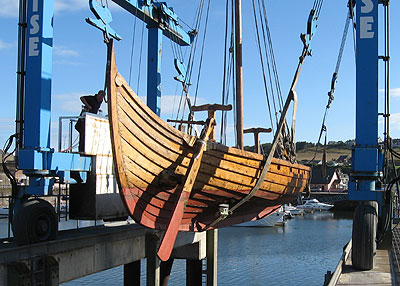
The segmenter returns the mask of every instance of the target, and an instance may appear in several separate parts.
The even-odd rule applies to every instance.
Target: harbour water
[[[259,228],[253,227],[228,227],[219,230],[218,261],[218,285],[234,286],[251,285],[305,285],[309,286],[316,285],[323,285],[324,275],[327,270],[334,270],[340,258],[343,247],[351,238],[352,220],[352,213],[317,212],[313,214],[306,214],[288,221],[284,227],[263,227]],[[118,286],[123,284],[123,267],[118,267],[95,274],[62,284],[63,286],[97,285]],[[185,285],[185,260],[175,260],[172,271],[169,285]],[[142,285],[145,285],[145,261],[142,261]]]

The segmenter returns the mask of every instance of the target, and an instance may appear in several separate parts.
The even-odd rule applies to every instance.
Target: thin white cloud
[[[61,94],[57,94],[53,96],[53,109],[61,113],[79,114],[81,107],[80,97],[87,94],[88,93],[78,92],[73,92],[75,93]]]
[[[94,94],[89,92],[71,92],[73,93],[61,94],[57,94],[53,96],[52,107],[53,111],[59,114],[65,115],[78,116],[81,111],[82,103],[79,97]],[[103,102],[100,109],[103,115],[107,113],[107,105]]]
[[[394,88],[390,90],[390,95],[394,97],[400,97],[400,88]]]
[[[393,113],[395,114],[391,114],[390,119],[390,127],[393,131],[394,130],[400,131],[400,113]]]
[[[4,41],[0,39],[0,50],[3,49],[8,49],[13,47],[14,45],[10,43]]]
[[[77,11],[85,9],[88,9],[89,11],[89,5],[87,0],[55,0],[54,7],[55,13],[57,13],[67,11]]]
[[[88,15],[90,15],[89,0],[54,0],[54,11],[57,15],[63,12],[75,12],[84,10],[88,10]],[[0,18],[19,18],[19,0],[0,0]],[[108,3],[108,7],[114,12],[123,11],[123,9],[116,4],[110,0]],[[100,0],[99,1],[101,4]]]
[[[170,115],[175,111],[176,113],[176,109],[175,104],[176,106],[179,102],[179,97],[178,97],[174,95],[163,95],[161,98],[161,110],[162,114],[168,117],[172,116]]]
[[[176,114],[178,107],[180,99],[180,96],[170,95],[162,95],[161,100],[161,110],[162,116],[167,116],[165,117],[171,118],[171,116],[176,116]],[[200,105],[205,104],[206,100],[202,98],[197,98],[197,103],[195,104]],[[196,116],[203,117],[198,113],[196,113]],[[208,113],[204,112],[204,116]]]
[[[68,48],[64,46],[54,46],[54,53],[56,56],[65,57],[78,57],[79,55],[78,51],[71,49]]]
[[[88,15],[91,14],[90,11],[89,4],[88,0],[54,0],[54,11],[57,15],[63,12],[75,12],[84,10],[88,10]],[[19,0],[0,0],[0,18],[19,18]],[[116,12],[118,11],[122,11],[122,8],[118,7],[119,6],[110,0],[108,3],[109,9]]]
[[[390,92],[390,96],[395,97],[400,97],[400,88],[394,88],[390,89],[389,94]],[[379,89],[379,93],[383,94],[385,90],[383,89]]]
[[[0,13],[0,17],[5,17],[10,18],[8,17],[13,17],[17,18],[18,16],[18,5],[19,1],[15,0],[0,0],[0,8],[1,6]]]
[[[55,0],[55,5],[54,7],[55,13],[66,12],[72,12],[84,10],[88,10],[88,15],[92,14],[90,12],[89,1],[87,0]],[[108,5],[109,8],[114,11],[122,8],[120,8],[114,9],[118,6],[116,4],[110,0],[111,1],[103,1],[106,3],[102,3]],[[102,1],[98,0],[100,4]]]
[[[55,13],[65,12],[72,11],[77,11],[87,9],[89,12],[89,7],[88,0],[55,0],[54,9]],[[18,10],[19,0],[0,0],[0,17],[7,17],[18,18],[19,13]]]
[[[64,65],[75,66],[79,66],[83,64],[81,62],[66,60],[55,60],[54,59],[53,64],[58,65]]]
[[[15,133],[15,118],[7,117],[0,117],[0,148],[2,149],[7,139],[11,135]]]

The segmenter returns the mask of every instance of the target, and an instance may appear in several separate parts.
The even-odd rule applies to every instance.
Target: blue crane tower
[[[22,171],[29,179],[29,184],[23,186],[13,183],[12,201],[10,208],[12,212],[10,217],[16,242],[22,244],[32,243],[54,239],[58,230],[58,223],[55,211],[51,204],[46,201],[35,197],[40,196],[52,195],[55,179],[61,183],[72,184],[77,183],[74,174],[79,173],[81,179],[85,182],[88,174],[96,168],[92,156],[76,153],[68,153],[56,152],[50,145],[51,96],[54,0],[20,0],[19,13],[17,109],[16,114],[16,147],[17,169]],[[180,45],[190,45],[194,35],[186,32],[181,28],[178,22],[178,17],[167,4],[151,0],[112,0],[117,4],[148,24],[148,80],[147,84],[148,104],[153,111],[160,115],[161,79],[161,61],[162,39],[163,35]],[[89,4],[97,19],[86,19],[89,23],[104,31],[105,38],[121,39],[109,24],[112,20],[110,11],[95,0],[90,0]],[[183,68],[182,64],[178,62],[177,67]]]
[[[378,218],[382,219],[382,212],[384,208],[391,208],[383,198],[386,194],[378,182],[382,177],[384,157],[381,146],[378,141],[378,66],[379,58],[388,61],[388,58],[379,56],[378,35],[379,28],[378,15],[378,5],[383,4],[386,8],[390,1],[368,0],[356,0],[356,139],[356,143],[352,151],[352,170],[349,185],[349,199],[360,201],[360,205],[356,209],[353,222],[352,246],[352,261],[354,267],[363,270],[373,269],[376,246],[376,238]]]

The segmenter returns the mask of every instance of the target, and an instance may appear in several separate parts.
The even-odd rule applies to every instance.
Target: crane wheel
[[[378,208],[377,202],[373,201],[364,201],[356,208],[353,219],[352,240],[352,263],[353,267],[359,270],[369,270],[373,269],[374,265],[374,259],[376,252],[376,240]]]
[[[13,228],[14,240],[18,245],[22,245],[43,242],[56,239],[56,237],[58,230],[58,221],[57,216],[53,207],[50,203],[42,199],[31,199],[22,201],[20,206],[13,219]]]

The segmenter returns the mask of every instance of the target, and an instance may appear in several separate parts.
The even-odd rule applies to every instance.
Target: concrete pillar
[[[207,251],[207,286],[216,286],[217,284],[217,268],[218,238],[218,229],[214,229],[207,231],[206,245]]]
[[[140,286],[141,279],[141,261],[139,260],[124,265],[124,286]]]
[[[58,262],[54,257],[50,256],[36,256],[27,261],[11,263],[7,264],[7,283],[1,284],[0,285],[13,285],[17,286],[30,285],[39,285],[54,286],[59,285],[59,266]]]
[[[186,262],[186,285],[189,286],[202,286],[202,260],[193,260],[187,259]]]
[[[24,263],[11,263],[7,265],[7,278],[8,282],[4,285],[13,285],[17,286],[30,285],[31,281],[31,274],[30,270],[26,264]]]

